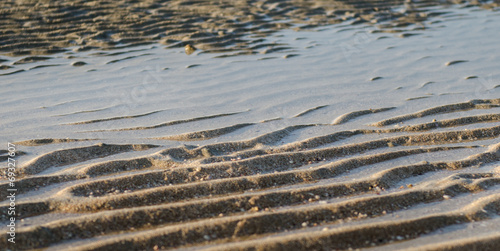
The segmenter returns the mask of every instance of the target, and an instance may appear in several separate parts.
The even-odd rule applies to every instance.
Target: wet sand
[[[478,3],[393,2],[367,1],[157,1],[156,2],[105,1],[40,4],[7,1],[0,3],[3,21],[0,63],[1,131],[0,161],[7,166],[9,152],[7,141],[16,146],[16,244],[9,243],[5,234],[0,240],[1,250],[340,250],[349,249],[384,250],[494,250],[500,243],[498,228],[500,209],[500,111],[497,37],[492,35],[500,20],[496,2]],[[9,184],[3,171],[0,183],[0,218],[3,226],[9,225]],[[185,44],[198,48],[186,55]]]
[[[245,54],[255,53],[255,44],[263,37],[296,24],[295,29],[311,29],[322,26],[347,21],[354,25],[363,23],[380,24],[383,32],[400,32],[411,25],[445,13],[428,11],[433,7],[456,3],[456,1],[420,1],[412,3],[398,0],[390,1],[280,1],[276,2],[262,1],[151,1],[147,2],[125,1],[63,1],[55,3],[36,3],[10,0],[0,3],[2,18],[0,51],[8,55],[42,55],[68,51],[68,47],[74,47],[75,52],[95,49],[111,49],[158,42],[174,47],[182,47],[186,44],[193,44],[208,51],[226,51],[235,50]],[[463,3],[468,7],[478,6],[489,9],[498,7],[498,2],[479,3],[472,1]],[[42,60],[47,57],[30,57],[18,61],[18,64]]]

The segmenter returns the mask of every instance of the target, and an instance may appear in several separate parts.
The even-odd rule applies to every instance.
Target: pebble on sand
[[[193,53],[197,50],[196,48],[189,44],[188,44],[183,48],[185,48],[185,52],[188,56],[189,55]]]

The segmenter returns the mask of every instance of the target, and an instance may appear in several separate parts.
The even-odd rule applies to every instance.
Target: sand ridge
[[[19,203],[22,219],[51,214],[92,213],[21,228],[17,234],[25,240],[17,246],[24,249],[45,247],[75,239],[83,240],[74,250],[108,250],[124,248],[139,250],[160,248],[197,247],[216,244],[225,250],[245,250],[257,247],[261,250],[343,248],[361,248],[413,239],[451,225],[488,220],[500,211],[498,195],[480,197],[474,203],[443,213],[424,215],[410,219],[403,218],[363,224],[364,220],[374,219],[423,204],[444,202],[468,193],[481,193],[500,184],[498,171],[481,171],[481,167],[500,160],[498,143],[488,147],[474,143],[499,138],[500,127],[487,125],[498,121],[497,113],[438,121],[431,126],[424,124],[411,124],[398,128],[360,129],[335,133],[282,145],[276,143],[294,131],[307,129],[312,125],[291,127],[245,141],[220,143],[197,147],[189,146],[165,149],[148,156],[97,163],[50,175],[37,176],[38,169],[48,165],[36,159],[21,170],[27,176],[18,182],[25,183],[24,192],[53,184],[81,180],[79,184],[67,186],[56,194],[40,200]],[[447,151],[469,151],[477,152],[460,160],[412,163],[376,171],[364,179],[354,181],[326,183],[320,181],[345,175],[354,170],[403,158]],[[458,108],[465,111],[496,108],[472,105],[476,103],[495,103],[499,100],[475,100],[467,102],[431,108],[412,114],[389,118],[385,121],[405,120],[410,121],[419,116],[431,116],[438,113],[456,113]],[[82,152],[91,151],[104,155],[133,150],[144,150],[155,146],[117,146],[102,144],[88,147],[61,150],[41,156],[37,159],[66,157],[66,151]],[[411,178],[447,170],[451,175],[406,187],[398,186]],[[380,139],[349,143],[348,138],[374,134],[389,135]],[[79,154],[83,158],[59,161],[59,166],[85,161],[86,154]],[[358,222],[362,225],[331,227],[346,221]],[[481,128],[468,130],[464,126],[485,122]],[[473,243],[475,245],[490,245],[494,238]],[[102,235],[107,236],[105,240],[93,244],[92,239]],[[306,227],[324,226],[321,230],[300,231]],[[284,230],[290,232],[284,237],[272,237]],[[340,146],[328,146],[333,142],[346,142]],[[374,113],[361,111],[361,115],[368,116]],[[451,127],[452,131],[436,131]],[[403,133],[407,135],[390,136],[395,133]],[[331,201],[337,198],[344,198],[339,202]],[[469,170],[465,173],[454,173],[461,170]],[[57,142],[65,145],[70,140]],[[146,172],[134,173],[142,168]],[[44,139],[46,144],[55,143]],[[383,152],[372,152],[378,148]]]

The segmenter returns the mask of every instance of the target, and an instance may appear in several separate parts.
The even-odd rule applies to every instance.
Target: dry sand
[[[55,3],[28,1],[1,1],[0,71],[1,141],[0,160],[6,167],[10,151],[6,142],[15,144],[16,244],[9,243],[6,233],[0,239],[0,250],[341,250],[345,249],[404,250],[495,250],[500,244],[500,142],[499,36],[494,33],[499,27],[498,2],[390,1],[176,1],[78,1]],[[9,184],[5,168],[0,181],[0,218],[3,227],[9,224]],[[199,48],[188,55],[183,51],[186,43]]]

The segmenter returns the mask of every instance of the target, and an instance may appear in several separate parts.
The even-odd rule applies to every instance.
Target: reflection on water
[[[422,22],[445,13],[442,8],[434,7],[458,4],[464,7],[479,6],[486,8],[497,8],[500,1],[426,1],[398,0],[384,1],[372,0],[342,1],[314,0],[250,1],[215,0],[133,1],[129,0],[115,1],[107,1],[101,0],[81,1],[45,1],[41,2],[23,1],[1,1],[0,6],[0,52],[10,56],[16,56],[38,54],[48,54],[65,51],[70,47],[79,46],[73,50],[82,51],[96,48],[110,49],[155,42],[159,42],[172,47],[182,47],[189,43],[208,52],[237,51],[244,54],[254,54],[259,42],[269,34],[285,28],[310,29],[325,25],[345,22],[349,24],[371,24],[383,32],[398,32],[424,28]]]

